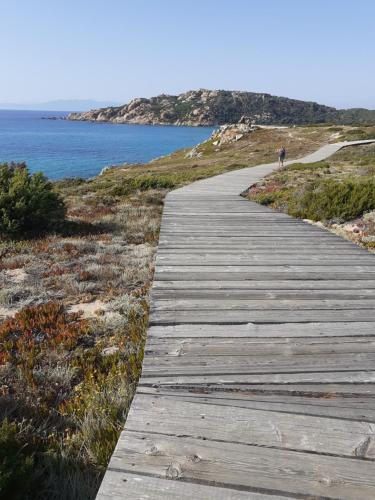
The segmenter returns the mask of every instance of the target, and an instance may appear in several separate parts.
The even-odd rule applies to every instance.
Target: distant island
[[[375,124],[375,111],[362,108],[338,109],[313,102],[304,101],[262,93],[239,91],[213,90],[200,89],[187,92],[176,96],[163,94],[152,98],[134,98],[130,103],[119,106],[104,107],[90,111],[69,113],[68,119],[73,120],[136,124],[149,124],[187,126],[209,126],[236,123],[242,119],[261,125],[300,125],[326,123],[345,124]]]
[[[16,103],[0,103],[0,109],[5,110],[19,110],[64,111],[80,111],[80,112],[100,107],[118,105],[119,103],[111,101],[98,101],[91,99],[59,99],[55,100],[42,102]]]

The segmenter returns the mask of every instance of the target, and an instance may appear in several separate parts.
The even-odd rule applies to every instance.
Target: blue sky
[[[231,89],[257,91],[316,101],[338,107],[363,106],[375,108],[375,36],[374,32],[375,0],[99,0],[0,0],[0,102],[37,102],[58,99],[89,98],[125,102],[136,96],[150,96],[162,93],[177,93],[196,88]]]

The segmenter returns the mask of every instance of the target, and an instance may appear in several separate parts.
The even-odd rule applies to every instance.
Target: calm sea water
[[[31,171],[43,171],[50,179],[56,179],[75,176],[88,177],[98,174],[103,167],[126,162],[130,163],[145,162],[184,147],[190,147],[208,138],[214,128],[209,127],[188,127],[129,125],[119,125],[103,123],[78,122],[62,120],[50,120],[41,118],[54,116],[63,117],[68,113],[43,111],[16,111],[0,110],[0,162],[11,161],[26,161]]]

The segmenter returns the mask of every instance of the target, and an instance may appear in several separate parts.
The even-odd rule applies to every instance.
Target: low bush
[[[58,194],[53,191],[52,185],[42,173],[30,174],[25,164],[0,164],[0,235],[14,237],[23,237],[59,230],[65,218],[65,204]]]
[[[343,131],[343,127],[336,126],[332,126],[328,128],[328,131],[333,132],[339,132]]]
[[[131,194],[137,191],[144,191],[152,189],[173,189],[177,185],[176,181],[173,177],[173,175],[158,176],[150,175],[144,175],[137,177],[133,178],[124,180],[121,184],[113,188],[112,193],[115,196],[126,196]]]
[[[371,126],[367,126],[369,127],[358,128],[354,128],[344,131],[340,137],[340,140],[354,141],[357,140],[364,140],[375,139],[375,127]]]
[[[327,180],[317,181],[307,186],[304,193],[298,200],[297,204],[288,212],[292,215],[317,221],[324,221],[335,219],[342,221],[350,220],[367,212],[375,209],[375,180],[370,178],[364,178],[362,179],[346,179],[341,181],[333,180]]]
[[[5,418],[0,424],[0,498],[26,498],[22,496],[27,494],[33,474],[34,459],[32,450],[28,449],[28,444],[23,441],[22,436],[22,431],[15,422],[10,422]]]
[[[67,314],[61,304],[51,302],[35,307],[27,307],[17,313],[13,318],[9,318],[0,325],[0,362],[11,362],[19,367],[23,365],[29,371],[38,361],[38,354],[46,349],[72,349],[77,345],[78,339],[82,340],[88,330],[86,321],[79,319],[79,314]]]
[[[285,170],[288,171],[301,171],[314,169],[328,169],[330,166],[328,162],[324,161],[319,161],[321,162],[307,163],[294,163],[288,166]]]

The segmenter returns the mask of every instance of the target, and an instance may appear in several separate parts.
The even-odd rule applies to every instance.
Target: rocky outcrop
[[[212,140],[213,146],[222,146],[220,145],[236,142],[243,138],[246,135],[254,131],[260,127],[257,126],[249,120],[245,121],[244,117],[242,117],[238,124],[228,124],[220,126],[220,128],[212,134],[211,138]]]
[[[76,120],[136,124],[207,126],[237,123],[244,115],[248,122],[266,125],[325,123],[343,123],[375,122],[375,111],[357,109],[347,110],[340,110],[315,103],[274,96],[269,94],[235,91],[213,90],[200,89],[196,91],[191,91],[175,96],[163,94],[149,99],[145,98],[137,98],[122,106],[105,108],[79,113],[71,113],[67,118],[71,120]]]
[[[218,129],[214,130],[209,138],[205,141],[195,146],[185,154],[185,158],[200,158],[204,156],[207,146],[212,145],[215,151],[219,151],[221,146],[236,142],[247,136],[251,133],[260,128],[260,127],[252,123],[251,120],[246,117],[242,117],[238,124],[229,124],[221,125]]]

